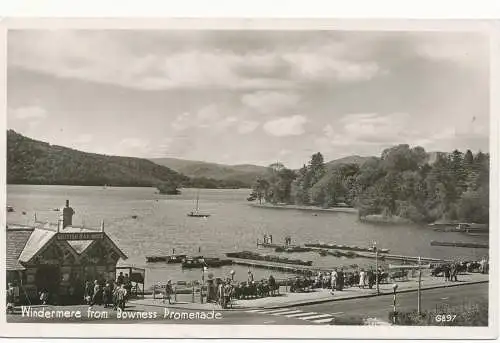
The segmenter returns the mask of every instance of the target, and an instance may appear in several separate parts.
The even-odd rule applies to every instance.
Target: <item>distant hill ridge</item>
[[[174,181],[187,187],[214,188],[250,187],[256,179],[263,176],[269,171],[269,167],[249,164],[228,165],[222,164],[173,158],[156,158],[150,159],[104,155],[100,154],[89,153],[36,140],[26,137],[12,130],[7,131],[7,183],[89,185],[140,186],[154,186],[161,182]],[[327,168],[334,168],[342,164],[357,164],[361,165],[367,161],[377,157],[353,155],[326,162]],[[429,152],[429,163],[433,163],[439,155],[447,155],[441,152]]]
[[[227,165],[200,161],[196,161],[173,158],[155,158],[150,160],[155,163],[165,166],[185,175],[194,178],[209,178],[219,180],[236,180],[244,183],[250,185],[254,182],[256,178],[263,175],[268,171],[267,167],[248,164],[234,165]]]
[[[155,186],[162,182],[189,183],[189,178],[164,166],[158,165],[146,159],[128,157],[112,156],[84,152],[39,141],[26,137],[12,130],[7,131],[7,184],[47,184],[70,185],[94,185],[131,186]]]

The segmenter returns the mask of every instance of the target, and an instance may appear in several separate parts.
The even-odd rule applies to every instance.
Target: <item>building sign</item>
[[[76,233],[58,233],[57,236],[57,240],[94,240],[103,239],[104,237],[104,233],[102,232],[78,232]]]

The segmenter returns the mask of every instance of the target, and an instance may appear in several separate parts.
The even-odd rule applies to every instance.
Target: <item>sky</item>
[[[292,168],[301,167],[316,152],[321,152],[327,161],[351,155],[380,156],[383,149],[402,143],[421,146],[428,151],[474,150],[489,151],[489,38],[478,33],[456,32],[311,31],[75,30],[12,30],[8,32],[7,73],[7,127],[32,138],[89,152],[147,158],[170,157],[228,164],[251,164],[266,165],[279,161]]]

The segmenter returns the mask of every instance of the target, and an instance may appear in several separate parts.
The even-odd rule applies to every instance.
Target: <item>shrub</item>
[[[396,325],[417,326],[488,326],[488,302],[479,302],[481,303],[470,304],[459,306],[441,308],[431,311],[422,311],[419,317],[416,310],[408,311],[396,311]],[[390,311],[388,317],[389,322],[393,323],[394,312]],[[448,321],[436,319],[448,315],[453,319]]]

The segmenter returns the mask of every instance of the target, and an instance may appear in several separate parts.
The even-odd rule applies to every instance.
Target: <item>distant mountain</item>
[[[48,184],[71,185],[100,185],[123,186],[155,186],[162,182],[189,183],[189,178],[164,166],[158,165],[146,159],[103,155],[84,152],[31,139],[9,129],[7,133],[7,184]]]
[[[195,161],[172,158],[156,158],[154,159],[149,159],[154,163],[165,166],[185,175],[192,178],[204,178],[218,180],[237,182],[250,186],[252,185],[257,178],[263,176],[268,171],[267,167],[248,164],[236,165],[228,165],[199,161]]]
[[[249,164],[231,165],[220,164],[208,162],[187,160],[174,158],[155,158],[150,160],[157,164],[165,166],[185,175],[192,178],[204,178],[216,180],[235,181],[251,186],[258,177],[263,177],[269,171],[268,167]],[[334,167],[343,164],[355,163],[356,164],[361,164],[373,157],[366,157],[354,155],[334,160],[326,163],[327,167]]]
[[[348,156],[327,162],[326,165],[328,167],[333,167],[338,166],[342,164],[356,164],[361,165],[365,162],[373,158],[372,156],[367,156],[351,155],[353,156]]]

